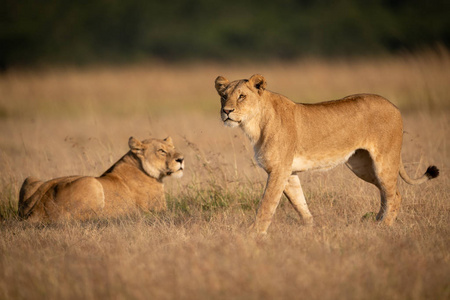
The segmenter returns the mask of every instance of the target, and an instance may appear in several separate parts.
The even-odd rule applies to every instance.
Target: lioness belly
[[[298,156],[294,158],[292,165],[292,172],[298,172],[310,170],[327,170],[336,167],[336,166],[346,162],[353,155],[355,151],[351,151],[351,152],[340,155],[322,156]]]

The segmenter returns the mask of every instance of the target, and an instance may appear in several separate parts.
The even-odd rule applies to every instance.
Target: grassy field
[[[388,299],[450,299],[450,195],[449,170],[450,54],[444,52],[350,61],[329,61],[307,60],[294,63],[269,63],[238,65],[199,64],[173,65],[148,65],[117,68],[109,67],[54,69],[8,72],[0,77],[0,299]],[[214,89],[214,79],[221,74],[231,79],[246,78],[255,73],[261,73],[266,77],[269,89],[283,94],[298,102],[314,102],[339,98],[353,93],[366,92],[381,94],[399,106],[403,113],[405,126],[403,160],[409,175],[420,176],[429,164],[436,164],[442,172],[439,178],[419,186],[409,186],[400,182],[403,204],[397,221],[390,229],[360,218],[369,212],[378,212],[380,196],[375,188],[361,181],[343,166],[324,172],[303,173],[300,177],[315,223],[311,228],[304,227],[287,201],[283,198],[265,240],[254,240],[246,231],[253,219],[267,176],[256,166],[250,144],[240,130],[225,128],[219,120],[219,99]],[[18,191],[25,177],[32,175],[45,179],[72,174],[99,175],[126,152],[128,138],[169,137],[186,156],[186,171],[183,179],[166,179],[166,196],[169,208],[166,212],[118,219],[105,219],[79,223],[34,226],[17,220]]]

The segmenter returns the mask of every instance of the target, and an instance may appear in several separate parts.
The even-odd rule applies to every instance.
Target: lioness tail
[[[400,162],[400,167],[399,172],[402,179],[407,183],[413,185],[420,184],[425,182],[431,179],[435,178],[439,176],[439,169],[435,166],[433,165],[428,167],[424,175],[419,178],[415,179],[410,178],[408,174],[407,174],[405,170],[402,162]]]

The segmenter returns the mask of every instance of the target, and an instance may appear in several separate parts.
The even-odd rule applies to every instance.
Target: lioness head
[[[256,74],[247,79],[237,80],[230,83],[227,79],[221,76],[217,77],[215,81],[215,87],[221,98],[221,116],[222,120],[226,126],[233,127],[244,124],[255,116],[259,114],[260,102],[260,98],[262,97],[266,87],[266,82],[263,76]]]
[[[142,141],[142,142],[130,136],[129,145],[131,151],[138,159],[144,172],[148,175],[155,178],[160,179],[166,176],[170,176],[171,175],[177,178],[182,177],[184,168],[184,158],[182,154],[176,151],[171,138],[169,137],[163,140],[153,139],[149,139]]]

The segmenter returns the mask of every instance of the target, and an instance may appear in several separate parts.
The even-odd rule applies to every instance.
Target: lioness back
[[[297,104],[295,124],[297,135],[295,140],[299,142],[294,157],[301,157],[306,159],[329,160],[331,165],[326,163],[297,170],[302,171],[313,169],[329,168],[344,162],[358,149],[365,149],[375,155],[386,147],[401,147],[403,128],[400,111],[390,102],[381,96],[370,94],[357,94],[342,99],[314,104]]]

